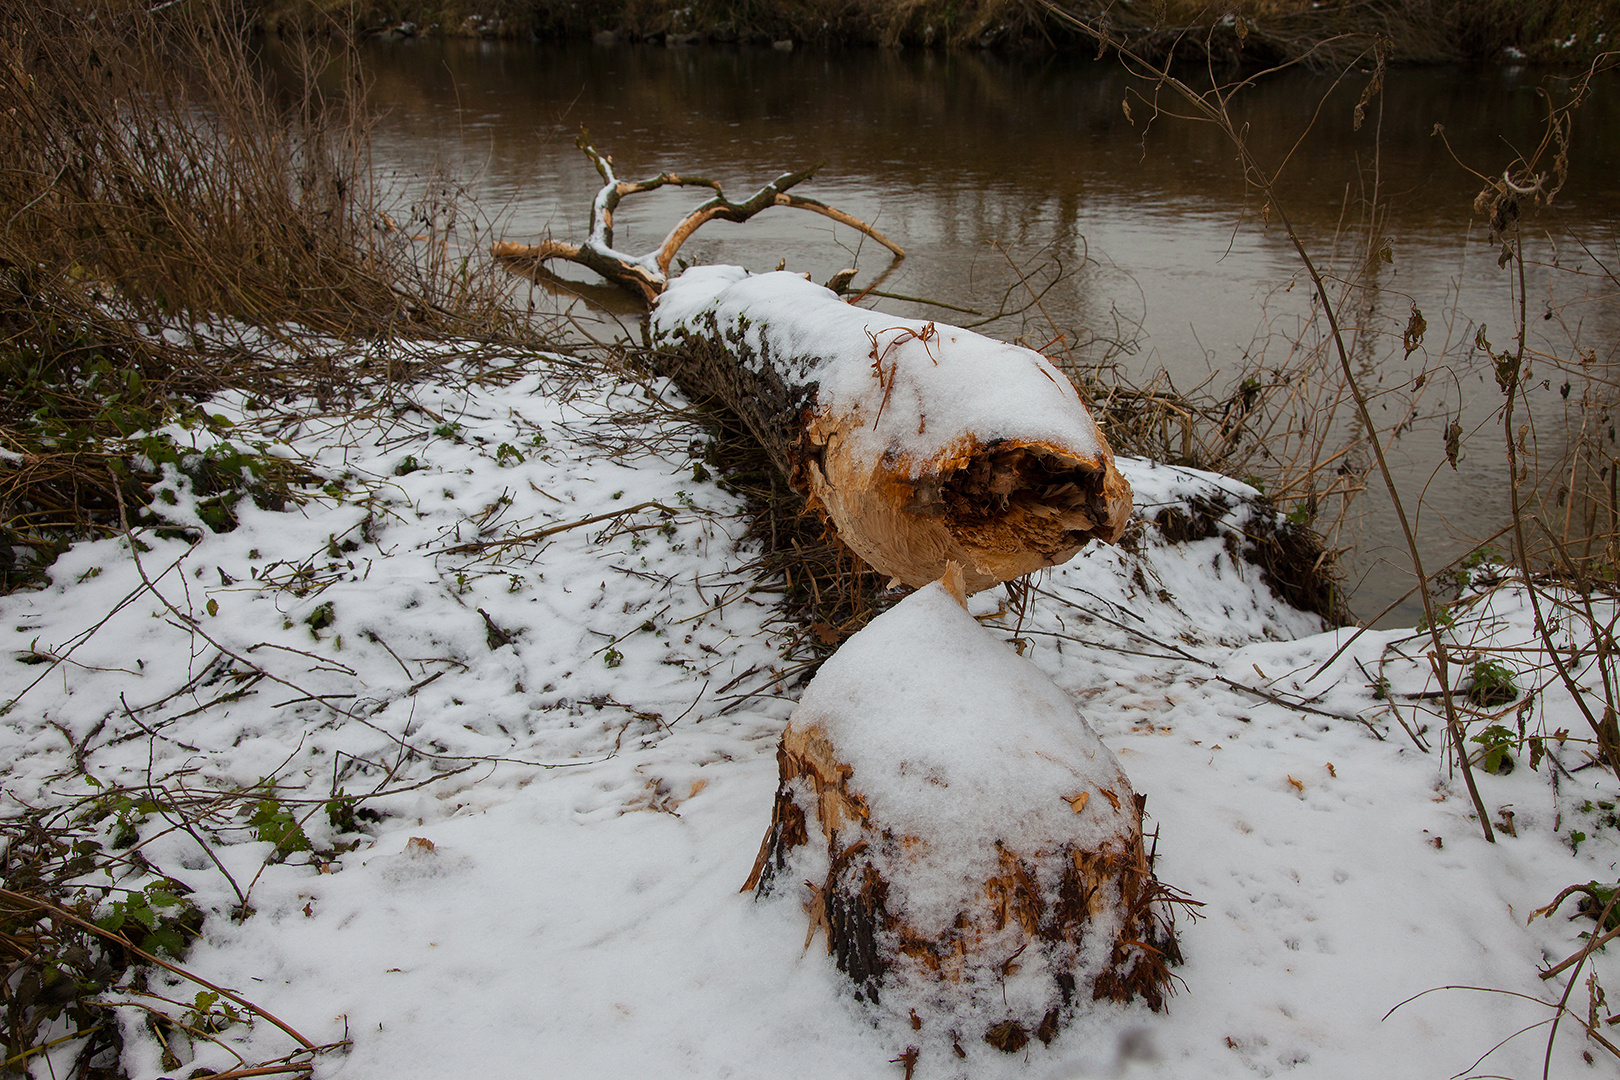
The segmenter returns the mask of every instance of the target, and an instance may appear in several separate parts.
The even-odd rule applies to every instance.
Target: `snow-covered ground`
[[[353,1042],[316,1060],[317,1077],[900,1077],[907,1035],[858,1004],[793,896],[758,902],[740,892],[771,815],[777,739],[798,693],[771,627],[774,596],[750,571],[740,499],[693,475],[704,437],[655,388],[528,358],[399,389],[362,410],[333,415],[224,397],[208,407],[238,424],[230,436],[308,460],[329,484],[280,513],[241,504],[239,528],[191,542],[140,527],[137,562],[123,538],[76,545],[52,567],[50,588],[0,598],[13,656],[0,688],[1,809],[66,802],[118,786],[200,796],[254,785],[300,819],[314,849],[274,862],[240,798],[182,828],[155,811],[136,824],[146,861],[189,886],[208,919],[184,966],[245,996],[316,1043]],[[1536,971],[1576,951],[1589,920],[1526,919],[1570,883],[1616,879],[1615,786],[1575,740],[1589,733],[1559,688],[1501,721],[1513,730],[1575,733],[1536,767],[1478,776],[1486,807],[1511,810],[1517,833],[1486,844],[1442,739],[1423,638],[1411,633],[1332,631],[1279,603],[1223,536],[1170,546],[1149,526],[1134,551],[1094,546],[1040,580],[1022,612],[985,593],[972,606],[1070,694],[1145,796],[1160,878],[1203,904],[1198,921],[1180,920],[1183,984],[1166,1012],[1098,1004],[1051,1042],[1010,1055],[974,1044],[965,1063],[927,1050],[916,1076],[1147,1077],[1541,1075],[1552,1008],[1564,986]],[[1230,494],[1226,533],[1243,525],[1242,484],[1185,470],[1121,460],[1144,519],[1195,496]],[[139,1080],[237,1064],[221,1045],[176,1043],[174,1068],[132,1008],[123,1010],[129,1072]],[[1498,589],[1465,612],[1455,631],[1498,646],[1533,645],[1522,591]],[[1551,1052],[1550,1076],[1614,1075],[1616,1062],[1565,1019]],[[296,1048],[262,1020],[219,1035],[251,1065]],[[337,832],[320,802],[341,791],[384,815],[359,834]],[[1552,681],[1529,651],[1503,654],[1535,685]],[[174,523],[191,524],[187,484],[171,473]],[[42,1079],[74,1049],[67,1044],[29,1064]],[[196,987],[154,979],[154,989],[189,1002]],[[1585,972],[1569,1003],[1586,1015]],[[1598,955],[1594,969],[1613,981],[1614,958]]]

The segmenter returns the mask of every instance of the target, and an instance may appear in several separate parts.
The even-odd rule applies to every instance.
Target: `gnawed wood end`
[[[809,493],[829,515],[846,543],[877,570],[917,588],[940,578],[951,561],[963,563],[965,587],[969,594],[1069,560],[1092,538],[1114,543],[1123,533],[1132,509],[1131,488],[1115,467],[1112,451],[1103,442],[1099,453],[1088,453],[1036,440],[1004,440],[985,444],[970,436],[937,461],[923,464],[888,457],[874,469],[851,458],[840,429],[846,418],[823,417],[812,421],[806,432],[811,446],[819,446],[806,471]]]
[[[818,725],[790,723],[777,750],[780,781],[771,823],[744,889],[763,896],[796,887],[807,863],[826,869],[821,881],[808,881],[810,937],[824,933],[827,949],[864,999],[876,1004],[891,987],[902,986],[905,1000],[889,1004],[949,1038],[981,1039],[1012,1053],[1035,1037],[1046,1043],[1090,1000],[1143,1001],[1156,1012],[1164,1008],[1180,953],[1163,901],[1179,899],[1155,880],[1142,842],[1140,795],[1104,789],[1091,798],[1066,797],[1083,812],[1119,815],[1120,824],[1103,845],[1087,847],[1057,837],[1048,847],[1024,852],[996,842],[999,865],[991,875],[962,891],[960,914],[943,934],[922,933],[894,903],[896,876],[933,844],[951,841],[950,837],[897,836],[871,818],[857,780]],[[943,998],[928,985],[992,986],[1021,967],[1044,971],[1052,988],[1038,1004],[1004,1005],[992,992],[971,1020],[948,1008],[929,1009],[925,1003]],[[825,849],[825,856],[795,857],[804,844]],[[978,1023],[978,1030],[962,1030],[965,1021]]]
[[[1050,360],[1029,349],[994,341],[964,328],[900,319],[842,302],[835,294],[788,273],[753,275],[732,267],[696,267],[678,276],[661,296],[649,325],[651,340],[663,351],[664,367],[690,394],[716,396],[740,414],[793,485],[829,516],[843,542],[879,572],[917,588],[939,579],[952,559],[963,564],[966,591],[974,592],[1071,559],[1091,538],[1113,543],[1122,535],[1131,510],[1130,490],[1076,388]]]
[[[878,1016],[901,1021],[904,1036],[949,1049],[957,1037],[1016,1050],[1033,1037],[1046,1040],[1093,999],[1142,1000],[1155,1009],[1163,1007],[1177,953],[1171,913],[1178,898],[1155,880],[1142,837],[1142,804],[1125,773],[1061,688],[972,617],[943,584],[919,588],[844,643],[805,690],[778,747],[779,782],[772,819],[745,889],[794,892],[805,900],[811,938],[822,933],[837,964]]]

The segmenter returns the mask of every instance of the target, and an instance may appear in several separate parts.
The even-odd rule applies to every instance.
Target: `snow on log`
[[[963,564],[969,593],[1070,560],[1090,539],[1117,541],[1131,513],[1130,488],[1115,467],[1113,454],[1068,378],[1040,354],[951,326],[898,318],[847,304],[831,291],[788,272],[753,275],[732,266],[693,267],[669,283],[651,315],[650,334],[666,371],[690,393],[716,398],[738,412],[792,484],[829,515],[845,543],[877,570],[916,587],[939,579],[951,561]]]
[[[972,618],[941,582],[913,593],[845,643],[807,687],[778,748],[780,782],[771,824],[745,891],[807,894],[812,937],[819,931],[861,998],[897,1024],[904,1038],[951,1051],[970,1039],[1015,1052],[1035,1037],[1048,1042],[1066,1021],[1094,999],[1140,1000],[1159,1010],[1171,988],[1167,963],[1178,957],[1164,889],[1155,882],[1143,845],[1140,804],[1118,762],[1091,731],[1066,693]]]

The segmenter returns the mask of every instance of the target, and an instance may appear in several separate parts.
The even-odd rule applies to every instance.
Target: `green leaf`
[[[310,627],[312,634],[330,626],[335,622],[335,612],[334,605],[330,602],[325,602],[316,607],[304,621]]]
[[[260,801],[249,820],[258,839],[276,845],[276,862],[295,851],[312,851],[312,845],[307,836],[289,811],[274,799]]]
[[[145,927],[149,932],[156,930],[158,923],[158,914],[145,904],[136,904],[132,903],[128,910],[128,916],[136,922]]]
[[[181,935],[175,930],[165,926],[146,936],[139,947],[150,953],[166,952],[176,959],[181,958],[185,951],[185,942]]]

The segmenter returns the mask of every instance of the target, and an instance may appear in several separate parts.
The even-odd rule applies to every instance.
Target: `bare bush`
[[[208,426],[197,400],[229,384],[271,398],[295,384],[325,399],[354,394],[357,379],[403,379],[431,358],[378,349],[381,372],[334,360],[329,338],[384,340],[531,334],[494,269],[457,251],[459,193],[441,178],[409,204],[403,228],[386,211],[402,193],[384,190],[372,173],[365,88],[353,65],[341,64],[344,41],[294,42],[292,71],[277,81],[251,49],[244,10],[212,0],[147,8],[114,0],[84,4],[0,3],[0,215],[0,452],[0,588],[27,582],[71,539],[114,529],[115,495],[141,505],[156,468],[188,462],[201,489],[216,497],[217,527],[228,528],[247,474],[262,482],[253,497],[279,504],[297,472],[233,446],[224,461],[201,459],[150,433],[170,422]]]

